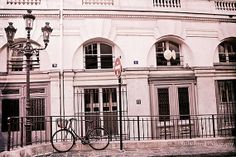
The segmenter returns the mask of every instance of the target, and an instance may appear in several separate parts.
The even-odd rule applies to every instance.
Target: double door
[[[153,90],[152,105],[153,110],[152,114],[155,118],[154,130],[156,138],[177,138],[190,137],[192,129],[196,128],[193,120],[191,120],[191,115],[195,114],[194,85],[193,83],[173,83],[171,84],[160,84],[153,86]]]
[[[14,86],[8,85],[8,87],[0,88],[0,114],[1,120],[0,124],[1,128],[1,133],[3,136],[3,140],[6,145],[6,143],[9,129],[11,131],[11,135],[10,139],[13,144],[18,144],[25,143],[27,139],[27,141],[31,143],[42,141],[46,139],[45,133],[46,129],[51,130],[46,126],[48,125],[45,117],[48,113],[46,108],[47,104],[47,88],[46,84],[43,86],[32,86],[30,90],[31,97],[30,100],[30,116],[35,116],[30,118],[31,125],[30,130],[30,136],[27,136],[26,140],[26,120],[30,119],[26,118],[26,114],[25,93],[25,86],[23,85]],[[8,117],[12,117],[10,123],[10,127],[8,124]]]

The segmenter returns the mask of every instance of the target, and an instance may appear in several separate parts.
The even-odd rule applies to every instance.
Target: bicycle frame
[[[88,129],[85,133],[85,136],[81,137],[83,136],[79,136],[73,128],[72,125],[72,121],[75,120],[76,122],[76,119],[75,118],[71,118],[68,120],[66,121],[69,121],[68,128],[67,126],[64,128],[72,132],[76,140],[80,139],[79,140],[82,142],[80,143],[87,144],[88,144],[88,140],[85,138],[87,137],[89,132],[93,130],[92,129],[90,126]],[[90,125],[94,122],[92,121],[84,121],[90,123]]]
[[[66,152],[70,150],[78,139],[80,140],[83,145],[87,144],[92,148],[95,150],[102,150],[106,148],[109,144],[109,135],[108,131],[104,128],[98,127],[91,127],[91,123],[92,125],[93,121],[84,121],[90,123],[89,127],[87,128],[85,132],[85,136],[79,136],[73,127],[73,125],[72,121],[78,119],[72,118],[68,119],[58,119],[57,122],[58,127],[61,127],[61,129],[57,130],[52,136],[51,142],[54,149],[58,151],[59,152]],[[65,144],[64,147],[60,147],[60,144]]]

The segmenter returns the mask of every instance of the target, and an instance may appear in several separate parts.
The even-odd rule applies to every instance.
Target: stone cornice
[[[26,10],[28,9],[0,9],[0,18],[22,18],[23,15],[27,13]],[[37,9],[36,11],[34,8],[32,13],[38,18],[42,18],[40,17],[47,18],[52,18],[59,17],[60,13],[59,15],[59,10],[57,9]]]
[[[221,14],[199,13],[192,12],[168,11],[153,11],[133,10],[135,11],[129,10],[111,10],[79,9],[75,10],[65,9],[67,10],[63,10],[63,18],[68,18],[66,19],[75,18],[112,18],[131,19],[129,18],[136,19],[140,19],[144,20],[148,19],[152,20],[152,19],[156,20],[160,19],[187,20],[193,21],[212,22],[210,21],[217,22],[225,22],[236,23],[236,17],[234,16],[230,16],[226,14]],[[60,11],[56,9],[49,10],[45,9],[35,9],[37,10],[33,10],[35,16],[41,18],[59,18],[60,16]],[[25,10],[18,10],[0,9],[0,18],[15,18],[22,17],[23,14],[25,14]]]
[[[151,19],[149,20],[155,19],[153,20],[163,19],[178,20],[182,20],[208,22],[223,22],[236,23],[236,19],[234,18],[230,18],[226,16],[208,16],[184,15],[186,14],[180,15],[175,15],[166,13],[164,14],[149,15],[137,14],[103,14],[99,13],[93,14],[84,13],[76,14],[69,14],[67,13],[63,15],[66,18],[110,18],[129,19],[139,19],[144,20]]]

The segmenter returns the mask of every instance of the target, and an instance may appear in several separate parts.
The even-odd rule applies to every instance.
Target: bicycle
[[[95,150],[102,150],[106,148],[109,144],[110,140],[110,137],[108,131],[104,128],[99,127],[89,128],[88,129],[83,137],[78,135],[72,127],[72,121],[77,119],[73,118],[70,118],[69,120],[66,120],[68,119],[59,119],[57,122],[59,127],[61,127],[61,129],[57,131],[52,135],[51,142],[52,146],[56,151],[61,152],[66,152],[70,151],[75,144],[75,141],[79,139],[83,145],[88,145]],[[84,122],[90,123],[89,126],[94,122],[92,121],[86,121]],[[69,121],[69,124],[68,126],[68,122]]]

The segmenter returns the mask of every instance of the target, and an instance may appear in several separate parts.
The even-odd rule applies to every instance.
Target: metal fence
[[[235,119],[236,115],[203,115],[169,116],[123,116],[122,121],[122,140],[142,140],[175,139],[184,139],[216,137],[228,137],[235,136],[236,121]],[[93,127],[98,126],[106,128],[109,132],[111,136],[112,141],[120,141],[119,118],[118,113],[111,112],[103,113],[99,113],[93,114],[83,114],[75,116],[71,116],[61,117],[57,116],[39,117],[13,117],[9,118],[8,123],[8,150],[18,147],[22,147],[29,144],[25,142],[26,140],[26,120],[30,119],[31,125],[31,144],[39,144],[46,143],[50,142],[51,137],[53,133],[57,130],[61,129],[62,124],[58,124],[58,119],[65,119],[76,118],[76,121],[73,121],[73,127],[78,135],[82,136],[85,134],[88,123],[87,125],[86,120],[94,120]]]

